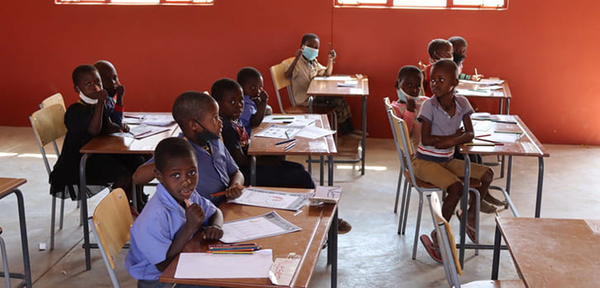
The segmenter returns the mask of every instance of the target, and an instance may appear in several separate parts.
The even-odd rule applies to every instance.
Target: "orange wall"
[[[244,66],[254,66],[264,74],[272,105],[276,108],[276,100],[267,68],[294,54],[303,33],[314,32],[320,35],[323,44],[332,41],[338,53],[335,69],[336,73],[361,73],[369,76],[371,92],[368,114],[368,131],[372,137],[391,137],[381,98],[396,95],[392,85],[398,69],[403,65],[427,59],[426,46],[431,38],[463,35],[470,43],[465,69],[469,73],[475,66],[481,74],[508,79],[514,98],[511,104],[511,112],[520,116],[543,143],[600,144],[600,115],[595,108],[600,107],[598,74],[591,63],[600,63],[597,48],[600,43],[596,21],[599,10],[595,0],[577,0],[577,6],[559,1],[511,1],[508,11],[464,11],[332,8],[332,1],[314,0],[293,1],[269,0],[217,0],[214,7],[156,6],[100,6],[54,5],[51,0],[10,1],[0,10],[0,25],[3,38],[0,56],[0,84],[4,105],[0,114],[0,125],[28,126],[27,116],[35,110],[41,99],[56,92],[62,92],[69,104],[77,99],[70,80],[70,73],[76,65],[106,58],[116,64],[121,78],[127,89],[126,109],[130,111],[169,111],[175,96],[187,89],[209,90],[211,83],[221,77],[234,77],[238,69]],[[483,100],[476,102],[482,110],[497,111],[497,103]],[[360,124],[360,100],[350,100],[354,112],[354,123]]]

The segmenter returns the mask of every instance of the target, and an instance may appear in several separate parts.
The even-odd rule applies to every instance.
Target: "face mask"
[[[201,126],[204,130],[201,132],[194,131],[194,136],[200,145],[205,146],[208,144],[209,140],[217,139],[221,138],[217,135],[211,132],[196,120],[194,120],[195,122]]]
[[[303,56],[310,61],[315,60],[318,55],[319,51],[320,50],[305,46],[303,50]]]
[[[415,100],[415,102],[418,98],[419,97],[414,97],[408,94],[400,88],[401,89],[397,89],[397,92],[399,100],[403,102],[407,102],[407,99]]]
[[[466,55],[462,55],[454,53],[453,54],[453,61],[458,65],[462,63],[466,57]]]
[[[84,103],[93,105],[98,103],[98,99],[94,99],[86,96],[80,90],[79,95],[79,96]]]

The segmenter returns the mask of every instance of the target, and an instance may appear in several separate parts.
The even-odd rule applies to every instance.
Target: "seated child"
[[[330,76],[332,73],[334,60],[336,57],[336,52],[331,48],[328,55],[328,63],[327,67],[320,64],[317,59],[319,51],[320,41],[317,35],[312,33],[308,33],[303,36],[301,42],[301,48],[296,51],[295,58],[284,74],[286,78],[291,80],[292,90],[296,105],[305,106],[309,105],[307,92],[312,79],[317,76]],[[362,131],[354,130],[351,120],[351,114],[350,107],[343,97],[317,97],[314,101],[314,106],[319,106],[336,107],[335,111],[338,122],[340,126],[339,132],[343,135],[351,134],[362,135]]]
[[[155,194],[148,202],[143,210],[130,229],[130,249],[126,257],[125,266],[130,275],[134,278],[139,280],[138,287],[171,287],[169,283],[161,283],[157,280],[161,274],[182,250],[190,239],[197,233],[203,233],[203,239],[212,240],[220,239],[223,235],[222,225],[223,221],[222,212],[209,201],[195,191],[198,181],[198,170],[196,157],[192,147],[188,142],[180,138],[168,138],[161,141],[156,148],[154,173],[160,183]]]
[[[244,99],[242,88],[238,83],[231,79],[224,78],[216,81],[212,86],[211,93],[219,105],[219,113],[223,122],[223,132],[222,130],[223,141],[229,152],[239,166],[246,180],[245,185],[250,185],[251,161],[251,157],[246,154],[249,144],[249,136],[239,118],[243,114],[244,106]],[[257,162],[256,186],[304,188],[314,189],[315,185],[310,175],[301,164],[293,162],[282,160],[278,157],[258,157]]]
[[[457,65],[459,69],[459,80],[467,80],[480,81],[483,75],[479,74],[474,75],[470,75],[462,73],[463,63],[467,55],[467,49],[468,45],[466,40],[460,36],[453,36],[447,40],[452,44],[453,48],[453,60]]]
[[[50,175],[51,194],[57,197],[65,198],[68,192],[72,199],[76,199],[76,191],[65,191],[65,185],[79,185],[79,168],[82,155],[79,151],[84,145],[95,137],[121,131],[121,127],[117,124],[113,123],[104,111],[107,93],[103,88],[98,71],[93,65],[80,65],[73,71],[72,76],[75,92],[79,94],[80,100],[69,106],[64,117],[64,121],[67,131],[64,141],[61,154]],[[86,185],[105,185],[113,182],[112,188],[123,188],[131,200],[131,177],[137,167],[143,163],[143,157],[136,155],[112,154],[93,154],[87,159],[86,170]]]
[[[196,189],[200,195],[208,199],[217,206],[227,199],[234,199],[241,196],[244,182],[244,177],[233,159],[220,139],[221,130],[223,125],[219,117],[219,108],[217,103],[209,94],[193,91],[187,91],[178,96],[173,105],[172,114],[187,140],[191,145],[197,158],[199,179]],[[153,158],[138,168],[133,177],[135,184],[143,184],[152,180],[154,176],[155,159]],[[213,193],[225,191],[225,195],[212,197]]]
[[[451,60],[440,60],[434,64],[431,73],[431,85],[434,96],[423,103],[418,118],[422,123],[421,139],[413,165],[415,176],[448,192],[442,206],[442,213],[445,219],[449,221],[463,193],[463,183],[459,177],[464,177],[464,161],[453,158],[454,146],[469,142],[474,138],[473,126],[470,117],[473,111],[466,98],[454,95],[454,90],[458,83],[458,70],[456,64]],[[493,171],[488,167],[472,163],[470,178],[481,180],[481,186],[477,187],[482,200],[488,197],[488,188],[493,179]],[[476,207],[475,198],[471,194],[467,216],[467,234],[473,242],[475,238],[475,219]],[[421,240],[431,257],[441,262],[439,250],[435,250],[435,245],[427,235],[422,235]],[[482,201],[481,209],[497,210],[494,206],[487,205]],[[464,126],[464,131],[460,129],[461,121]],[[433,233],[431,238],[436,239]]]
[[[417,121],[416,117],[422,104],[429,97],[423,96],[419,96],[419,91],[422,84],[423,75],[421,71],[417,66],[408,65],[403,67],[399,70],[397,79],[394,85],[398,95],[398,100],[391,103],[394,110],[395,115],[404,120],[408,128],[414,147],[417,147],[420,141],[421,123]]]
[[[431,67],[434,62],[441,60],[453,60],[453,49],[452,44],[448,41],[444,39],[433,39],[428,45],[428,53],[430,57],[430,62],[423,70],[425,75],[423,84],[425,91],[424,90],[425,96],[429,97],[433,96],[430,83],[430,77]]]
[[[120,82],[115,68],[112,63],[105,60],[100,60],[94,64],[100,75],[104,89],[108,92],[108,97],[106,101],[105,113],[107,113],[113,122],[122,126],[123,127],[127,127],[127,125],[122,123],[124,109],[123,98],[125,92],[125,88]]]
[[[269,115],[272,114],[272,110],[268,104],[269,96],[263,88],[263,78],[259,71],[251,67],[246,67],[239,70],[237,77],[237,81],[243,90],[244,98],[244,110],[240,118],[240,120],[246,129],[249,136],[252,128],[260,125],[265,115]]]

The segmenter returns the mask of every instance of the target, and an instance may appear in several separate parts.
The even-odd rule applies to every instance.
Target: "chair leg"
[[[6,287],[9,288],[11,287],[10,282],[10,275],[7,256],[6,247],[3,238],[0,237],[0,247],[3,265],[5,282]]]
[[[313,175],[312,174],[312,159],[311,155],[308,155],[308,170],[309,174]]]
[[[406,216],[405,212],[406,208],[407,188],[409,184],[408,183],[408,179],[405,179],[404,184],[402,188],[402,199],[401,203],[399,216],[398,229],[397,234],[401,234],[402,229],[404,221],[403,220]]]
[[[394,208],[394,213],[397,213],[398,204],[399,200],[399,198],[401,187],[402,175],[402,171],[400,171],[398,178],[396,193]]]
[[[409,190],[407,190],[406,199],[406,203],[405,207],[403,220],[402,235],[405,235],[405,232],[407,224],[408,212],[410,203],[411,195],[413,187],[411,186],[407,187],[409,188],[404,188]]]
[[[54,248],[54,244],[55,228],[55,224],[56,204],[56,197],[52,196],[50,197],[52,197],[51,222],[51,226],[50,250],[53,250]]]
[[[420,190],[419,193],[419,205],[416,224],[414,240],[413,247],[412,259],[415,260],[416,256],[418,241],[420,229],[421,218],[423,202],[423,194]]]
[[[63,226],[64,212],[65,199],[63,198],[61,198],[60,218],[59,221],[59,230],[62,230]]]

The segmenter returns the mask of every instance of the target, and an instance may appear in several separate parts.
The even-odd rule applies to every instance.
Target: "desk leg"
[[[320,156],[319,165],[320,169],[319,171],[320,179],[319,177],[319,182],[321,186],[324,186],[324,156],[322,155]]]
[[[333,186],[334,182],[334,163],[333,156],[329,155],[328,158],[328,186]]]
[[[510,98],[506,98],[505,113],[507,115],[509,115],[510,107]]]
[[[91,259],[90,246],[89,233],[88,214],[87,199],[86,172],[85,173],[87,159],[91,155],[86,153],[82,157],[80,161],[80,185],[78,193],[78,196],[81,202],[81,216],[83,224],[84,236],[84,242],[83,247],[85,251],[86,270],[91,270]]]
[[[501,98],[499,100],[499,114],[503,114],[504,110],[504,105],[503,107],[504,101],[504,100],[505,99]]]
[[[21,237],[21,242],[24,267],[24,275],[26,287],[32,288],[30,262],[28,246],[28,238],[27,234],[25,212],[24,201],[22,193],[18,188],[13,191],[16,194],[17,198],[19,213],[19,218]],[[9,277],[7,274],[5,277]]]
[[[256,160],[256,156],[253,155],[251,158],[251,170],[250,183],[252,186],[256,186]]]
[[[470,182],[469,184],[470,178],[470,159],[468,154],[463,154],[465,163],[465,171],[463,195],[461,201],[462,219],[460,219],[460,231],[459,229],[460,237],[460,248],[459,255],[460,265],[464,268],[464,259],[466,239],[466,230],[467,216],[468,212],[467,211],[469,188]]]
[[[366,155],[366,143],[367,115],[367,97],[363,95],[362,100],[362,124],[361,122],[362,130],[362,134],[361,149],[362,147],[361,156],[361,175],[365,175]]]
[[[499,265],[500,255],[501,233],[496,223],[495,239],[494,243],[493,262],[491,280],[497,280],[498,278]]]
[[[544,168],[544,161],[543,157],[538,157],[539,161],[538,166],[539,164],[538,178],[537,193],[536,200],[536,204],[535,217],[539,219],[541,211],[542,191],[543,186]]]
[[[337,232],[338,228],[338,212],[336,208],[330,229],[328,233],[328,243],[329,241],[328,247],[327,264],[331,264],[331,288],[337,288],[337,264],[338,236]]]

